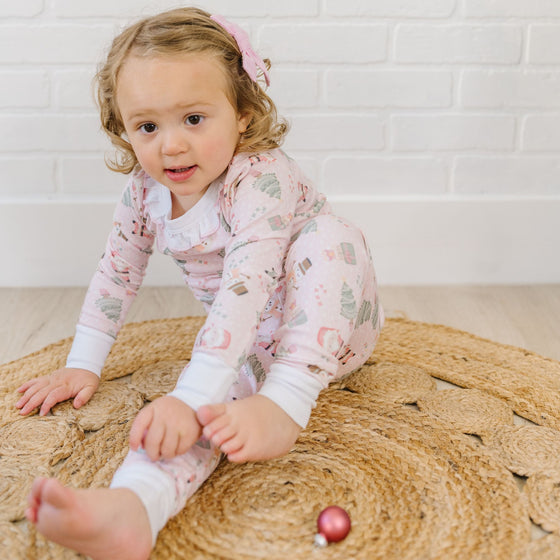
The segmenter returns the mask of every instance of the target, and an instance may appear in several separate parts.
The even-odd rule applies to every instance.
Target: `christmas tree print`
[[[123,205],[127,206],[128,207],[132,207],[132,203],[131,194],[129,189],[126,189],[123,194],[122,201]]]
[[[269,197],[279,199],[281,198],[281,191],[280,184],[275,174],[271,173],[260,175],[253,184],[254,188],[255,188],[267,194]]]
[[[317,230],[317,224],[315,220],[311,220],[303,227],[300,233],[302,234],[306,234],[312,232],[316,232]]]
[[[220,215],[220,219],[222,227],[227,233],[229,233],[231,232],[231,228],[229,224],[226,221],[223,215]]]
[[[314,204],[313,208],[313,212],[318,214],[326,203],[326,199],[320,199]]]
[[[109,296],[104,296],[95,301],[96,306],[104,313],[107,318],[115,323],[119,321],[122,311],[122,303],[123,303],[121,299]]]
[[[291,328],[307,323],[308,319],[304,310],[299,310],[293,318],[288,322],[288,326]]]
[[[375,330],[378,326],[379,314],[379,304],[376,300],[374,307],[372,317],[372,323]]]
[[[264,380],[266,376],[266,372],[263,366],[255,354],[250,354],[247,361],[252,370],[253,373],[258,383]]]
[[[357,306],[352,289],[350,287],[345,281],[342,286],[341,295],[341,316],[347,319],[352,320],[356,317],[357,313]]]
[[[356,323],[356,328],[370,320],[372,311],[372,307],[370,301],[363,301],[357,316]]]

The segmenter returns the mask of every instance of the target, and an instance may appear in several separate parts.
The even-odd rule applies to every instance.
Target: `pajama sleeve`
[[[127,312],[141,285],[152,249],[154,235],[149,229],[142,205],[142,191],[143,174],[136,174],[129,181],[115,210],[112,228],[108,238],[105,250],[88,289],[80,315],[73,344],[67,362],[67,367],[79,367],[90,370],[99,375],[113,342],[124,322]]]

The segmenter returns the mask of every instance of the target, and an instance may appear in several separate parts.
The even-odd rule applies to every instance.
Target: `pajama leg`
[[[147,512],[150,524],[154,546],[159,532],[171,517],[179,513],[187,501],[216,468],[220,460],[220,451],[208,443],[200,441],[185,454],[169,460],[151,461],[143,450],[136,451],[130,450],[123,463],[116,472],[111,483],[110,488],[127,488],[135,492],[142,502]]]
[[[359,367],[370,356],[377,341],[383,320],[383,312],[378,300],[376,278],[369,250],[360,230],[340,218],[330,215],[316,217],[303,231],[290,249],[286,263],[286,293],[284,305],[283,323],[276,335],[280,341],[276,355],[276,361],[297,367],[308,366],[323,379],[325,385]]]
[[[322,215],[309,222],[292,245],[286,258],[282,323],[274,334],[274,361],[260,392],[270,397],[278,404],[302,427],[319,391],[332,381],[349,373],[362,365],[372,352],[383,324],[383,311],[378,300],[376,279],[370,253],[360,229],[333,215]],[[290,391],[301,404],[307,406],[307,413],[290,412]]]
[[[111,483],[110,488],[128,488],[137,494],[147,511],[152,533],[152,541],[155,546],[158,533],[165,525],[169,519],[181,511],[188,500],[217,467],[222,456],[219,450],[205,439],[201,439],[186,453],[169,460],[151,461],[142,449],[138,451],[129,450],[123,463],[116,472]],[[231,388],[227,400],[242,399],[256,392],[256,382],[250,368],[242,368],[239,379]]]

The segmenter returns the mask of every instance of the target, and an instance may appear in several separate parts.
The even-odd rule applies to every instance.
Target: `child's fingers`
[[[16,405],[17,409],[22,407],[35,395],[40,391],[46,388],[48,384],[48,380],[43,378],[37,378],[29,381],[23,385],[19,389],[18,387],[18,392],[22,392],[24,393],[21,398],[17,401]]]
[[[32,387],[36,387],[40,388],[44,387],[48,384],[50,380],[50,376],[47,375],[38,377],[29,380],[22,384],[17,390],[19,392],[25,392]]]
[[[148,406],[140,411],[133,422],[129,437],[129,444],[131,449],[135,451],[142,445],[146,431],[149,427],[152,421],[153,415],[152,407]]]
[[[178,441],[175,453],[175,456],[179,456],[184,454],[191,448],[193,444],[191,443],[189,439],[185,438],[179,438]]]
[[[72,395],[69,387],[65,386],[60,386],[53,388],[47,388],[47,393],[43,400],[39,413],[42,417],[50,411],[52,407],[58,403],[66,400],[72,397]]]
[[[20,412],[21,415],[25,415],[31,412],[42,404],[45,398],[48,393],[48,389],[45,388],[29,396],[26,395],[16,403],[16,407],[21,409]]]
[[[92,385],[88,385],[81,389],[78,393],[74,399],[73,404],[76,409],[80,408],[82,406],[89,401],[95,392],[96,391],[96,387]]]
[[[143,441],[143,447],[149,458],[153,461],[159,460],[162,456],[161,447],[165,437],[165,425],[161,422],[152,422],[149,427]]]
[[[17,391],[18,392],[23,393],[25,392],[31,387],[39,381],[39,379],[34,378],[36,379],[33,379],[29,380],[16,389]]]
[[[171,459],[177,455],[177,450],[179,446],[180,439],[177,430],[168,428],[165,432],[163,438],[161,442],[160,449],[161,457],[165,459]]]
[[[182,455],[186,453],[196,442],[200,434],[200,431],[195,434],[179,434],[175,455],[176,456]]]

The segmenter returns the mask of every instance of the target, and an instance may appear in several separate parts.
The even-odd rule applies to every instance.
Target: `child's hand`
[[[196,417],[195,411],[177,398],[170,396],[165,396],[157,399],[141,410],[135,419],[132,426],[129,440],[131,449],[135,451],[141,446],[153,462],[161,459],[169,459],[187,452],[190,448],[201,436],[202,429]]]
[[[51,374],[33,379],[20,386],[17,391],[25,394],[16,402],[16,407],[21,409],[20,414],[26,415],[41,405],[39,413],[42,416],[46,415],[54,405],[67,399],[74,398],[73,406],[78,409],[89,400],[98,388],[100,380],[96,374],[87,370],[72,368],[61,368]]]

